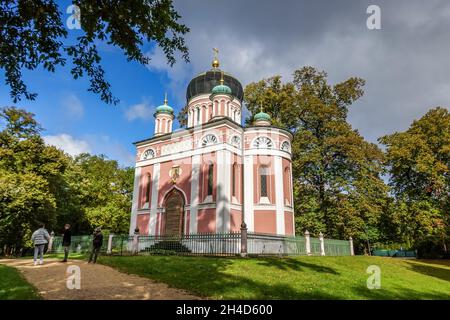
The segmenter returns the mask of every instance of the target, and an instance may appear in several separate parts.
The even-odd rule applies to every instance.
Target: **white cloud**
[[[110,136],[106,135],[86,135],[85,139],[89,144],[95,154],[102,154],[108,157],[108,159],[115,160],[121,165],[126,166],[130,166],[134,165],[135,161],[135,156],[120,142],[111,138]]]
[[[108,159],[117,160],[120,165],[129,166],[133,165],[135,159],[133,154],[120,142],[112,139],[107,135],[85,135],[82,139],[77,139],[66,133],[55,135],[49,135],[42,137],[47,145],[52,145],[62,150],[72,156],[78,155],[82,153],[87,153],[100,155],[101,154],[105,155]]]
[[[179,58],[173,68],[167,65],[163,52],[158,48],[148,53],[151,58],[149,69],[167,75],[169,94],[177,99],[171,104],[177,110],[184,106],[186,87],[190,79],[200,72],[208,71],[213,56],[212,47],[220,48],[219,57],[222,69],[234,75],[244,85],[277,74],[282,75],[284,81],[290,80],[293,71],[309,64],[328,73],[330,83],[340,82],[354,76],[366,79],[365,95],[350,108],[349,121],[367,140],[374,141],[382,135],[407,128],[412,120],[423,115],[430,108],[438,105],[450,107],[450,98],[448,94],[450,66],[448,61],[450,25],[450,3],[444,0],[416,1],[405,0],[391,1],[379,1],[382,12],[382,30],[368,30],[366,26],[367,10],[370,0],[357,1],[343,0],[338,2],[322,1],[285,1],[281,7],[277,2],[254,0],[217,3],[198,0],[185,1],[175,0],[175,7],[183,17],[182,22],[189,26],[191,31],[186,37],[191,63],[186,64]],[[205,18],[213,15],[214,19]]]
[[[80,99],[75,95],[75,94],[71,93],[63,97],[61,102],[63,106],[66,110],[69,117],[78,119],[82,118],[84,114],[84,106]]]
[[[139,119],[144,121],[152,119],[154,111],[154,107],[150,106],[148,102],[146,101],[141,102],[141,103],[133,105],[126,110],[125,115],[128,121],[131,121]]]
[[[89,143],[83,140],[79,140],[72,137],[71,135],[63,133],[58,135],[52,135],[44,136],[43,138],[46,144],[51,145],[63,150],[71,156],[75,156],[81,153],[90,153],[91,149]]]

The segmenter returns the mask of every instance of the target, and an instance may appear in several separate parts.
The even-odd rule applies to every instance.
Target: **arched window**
[[[237,185],[236,187],[237,179],[237,163],[234,163],[232,167],[232,196],[235,197],[236,197],[236,193]]]
[[[286,186],[285,189],[284,194],[285,192],[285,205],[291,205],[291,191],[292,193],[291,179],[290,168],[288,167],[286,167],[284,171],[284,185]]]
[[[259,168],[260,184],[260,197],[263,198],[263,197],[268,198],[268,187],[269,180],[268,182],[269,176],[269,168],[266,166],[262,166]]]
[[[259,136],[261,137],[256,138],[253,144],[254,147],[257,148],[271,148],[273,147],[273,143],[272,140],[267,137],[263,136]]]
[[[281,145],[281,150],[288,152],[292,151],[291,150],[291,149],[290,145],[288,141],[284,141]]]
[[[202,140],[202,147],[204,147],[216,144],[218,141],[217,137],[213,134],[208,134],[204,136]]]
[[[195,124],[200,124],[200,108],[198,108],[196,109],[197,115],[197,120],[196,118],[197,123]]]
[[[212,196],[213,192],[213,180],[214,168],[214,164],[212,163],[210,163],[208,167],[208,172],[207,189],[207,196]]]
[[[151,190],[151,176],[149,172],[147,175],[146,187],[145,194],[145,203],[149,203],[150,202]]]

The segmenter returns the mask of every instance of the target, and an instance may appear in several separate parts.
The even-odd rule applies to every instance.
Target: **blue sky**
[[[8,86],[2,85],[0,93],[0,106],[14,105],[35,113],[38,120],[46,130],[44,135],[47,142],[60,146],[70,154],[86,151],[97,154],[102,153],[124,165],[133,165],[134,142],[153,135],[153,110],[163,102],[164,92],[168,92],[169,104],[177,111],[185,104],[185,87],[194,75],[210,68],[213,47],[219,47],[222,69],[235,75],[244,85],[277,74],[282,75],[284,80],[291,80],[293,71],[305,65],[310,65],[327,72],[331,83],[341,82],[354,75],[366,79],[365,95],[349,109],[349,122],[368,140],[374,142],[382,135],[406,129],[413,120],[421,116],[432,106],[450,106],[450,63],[447,56],[450,48],[450,2],[443,0],[405,0],[389,1],[383,0],[299,1],[249,0],[245,1],[231,0],[224,2],[200,0],[174,0],[175,8],[182,16],[182,22],[189,26],[192,31],[185,37],[190,50],[190,65],[180,61],[172,68],[168,66],[161,51],[148,43],[143,49],[153,59],[149,67],[127,62],[120,49],[99,44],[102,63],[114,95],[122,101],[117,106],[105,105],[98,96],[87,91],[89,85],[87,79],[72,80],[68,66],[51,73],[38,70],[31,72],[24,71],[24,78],[30,90],[39,94],[35,101],[23,100],[15,104],[10,99]],[[372,3],[381,7],[381,30],[368,30],[366,26],[367,8]],[[69,30],[68,43],[83,31]],[[58,1],[63,11],[71,1]],[[0,81],[4,82],[3,71],[0,71]],[[70,15],[64,13],[64,20]]]
[[[9,87],[3,85],[0,94],[0,105],[14,105],[35,113],[37,119],[45,129],[43,136],[50,136],[48,141],[60,141],[65,143],[69,153],[76,153],[80,150],[96,153],[104,153],[110,158],[119,160],[122,165],[131,165],[133,161],[134,146],[132,142],[151,136],[153,132],[153,110],[155,105],[162,104],[164,93],[168,89],[166,76],[160,72],[153,72],[145,66],[132,62],[127,62],[121,50],[100,43],[100,53],[103,59],[102,64],[106,72],[107,79],[112,87],[113,94],[121,99],[119,106],[108,105],[99,100],[99,96],[87,91],[89,84],[87,78],[73,80],[69,72],[69,66],[59,67],[55,73],[38,70],[31,72],[24,71],[24,78],[30,90],[39,94],[35,101],[23,100],[14,104],[9,95]],[[71,43],[77,35],[82,34],[81,30],[69,30],[69,37],[65,43]],[[62,8],[70,1],[60,1]],[[0,72],[0,81],[4,82],[4,74]],[[172,94],[168,91],[169,102]],[[152,50],[150,46],[143,50]],[[175,109],[180,106],[175,104]]]

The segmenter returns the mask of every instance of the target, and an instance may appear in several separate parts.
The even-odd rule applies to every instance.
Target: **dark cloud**
[[[359,76],[366,80],[365,96],[351,108],[349,116],[352,125],[371,141],[382,135],[398,130],[404,130],[414,118],[421,116],[430,108],[438,105],[449,106],[450,98],[450,2],[444,0],[440,1],[399,0],[395,1],[314,1],[236,0],[220,1],[192,0],[188,1],[178,0],[174,5],[183,17],[182,21],[192,29],[187,37],[191,60],[189,65],[178,64],[172,69],[167,67],[158,51],[153,53],[153,68],[168,73],[171,82],[168,86],[178,98],[179,106],[183,104],[187,82],[192,76],[209,68],[212,55],[212,47],[220,48],[220,58],[223,69],[232,73],[245,85],[252,81],[278,74],[289,80],[293,71],[304,65],[311,65],[327,72],[332,83],[343,81],[351,76]],[[382,30],[368,30],[366,26],[367,8],[371,3],[381,7]]]

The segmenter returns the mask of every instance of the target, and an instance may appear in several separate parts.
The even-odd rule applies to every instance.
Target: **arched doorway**
[[[165,235],[180,235],[183,233],[184,219],[184,198],[181,192],[174,188],[166,197],[164,202],[165,212],[165,221],[163,233]]]

